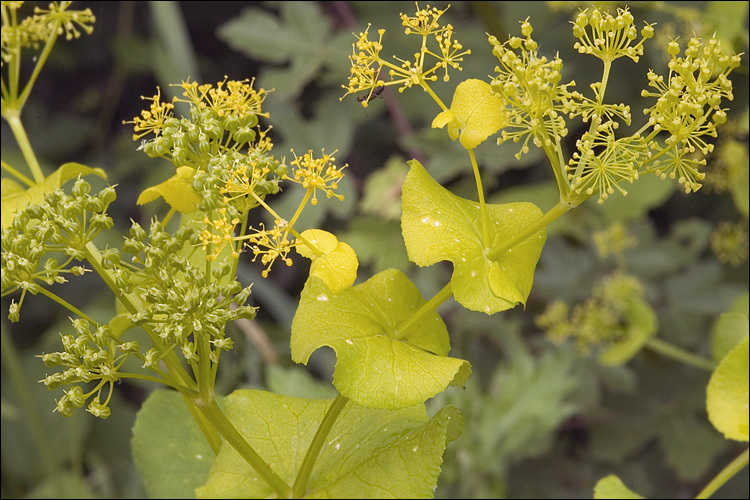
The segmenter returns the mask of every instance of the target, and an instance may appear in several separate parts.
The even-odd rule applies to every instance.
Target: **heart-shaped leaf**
[[[320,454],[311,475],[305,497],[310,498],[416,498],[433,496],[446,444],[460,435],[461,415],[455,407],[447,406],[429,420],[423,404],[395,410],[365,408],[349,402],[339,416]],[[225,398],[226,415],[269,466],[289,484],[293,483],[310,444],[333,399],[316,400],[276,395],[265,391],[244,389],[236,391]],[[207,483],[196,489],[196,498],[269,498],[275,496],[273,491],[232,447],[224,444],[212,467]]]
[[[383,408],[399,408],[423,402],[442,391],[449,385],[463,385],[471,372],[470,364],[463,360],[447,357],[450,347],[448,333],[444,323],[435,310],[424,314],[412,322],[412,318],[426,302],[413,283],[401,271],[389,269],[374,276],[364,283],[335,293],[320,279],[314,276],[309,278],[301,295],[299,307],[292,323],[291,336],[292,359],[298,363],[306,363],[313,352],[324,345],[335,349],[338,359],[332,383],[342,395],[364,406]]]
[[[491,251],[522,231],[542,216],[541,210],[532,203],[486,204],[488,219],[488,246],[484,242],[481,210],[478,203],[458,197],[435,182],[417,160],[409,161],[411,168],[402,189],[402,232],[410,260],[421,266],[427,266],[443,260],[451,261],[455,266],[451,282],[455,299],[468,309],[492,314],[525,303],[532,287],[534,270],[546,238],[544,228],[495,258],[490,257]]]

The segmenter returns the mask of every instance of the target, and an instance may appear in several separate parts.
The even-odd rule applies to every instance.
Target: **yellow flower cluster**
[[[393,56],[400,65],[384,60],[380,55],[382,48],[382,40],[385,30],[379,28],[377,41],[369,40],[369,27],[357,36],[357,41],[353,46],[353,52],[350,57],[351,67],[348,85],[341,86],[348,91],[341,99],[350,94],[364,91],[368,94],[359,101],[363,107],[367,106],[377,88],[394,85],[400,86],[399,91],[418,85],[430,92],[426,82],[437,80],[436,72],[442,68],[445,72],[443,80],[449,81],[448,67],[461,71],[460,63],[471,50],[464,50],[461,44],[453,38],[453,27],[449,24],[442,26],[438,20],[450,6],[442,10],[428,6],[421,10],[417,4],[417,10],[414,16],[399,14],[407,35],[414,34],[422,37],[421,47],[414,55],[414,62]],[[432,36],[437,44],[436,52],[428,47],[428,40]],[[381,78],[381,72],[386,67],[391,80],[387,82]],[[432,66],[426,65],[426,56],[432,56],[436,61]]]
[[[282,178],[291,180],[300,184],[306,189],[312,190],[312,195],[311,204],[317,204],[316,190],[319,189],[326,193],[327,198],[336,197],[340,200],[344,199],[343,195],[333,193],[338,187],[338,182],[344,175],[342,171],[347,165],[340,168],[333,163],[335,159],[332,155],[326,154],[322,151],[322,158],[314,159],[312,150],[309,151],[301,157],[295,155],[295,159],[290,164],[296,167],[292,177],[286,176]]]
[[[152,101],[148,110],[141,110],[141,117],[136,117],[131,121],[125,123],[134,123],[134,128],[133,141],[137,140],[149,134],[153,133],[155,137],[159,137],[164,127],[165,121],[172,117],[174,106],[172,103],[166,103],[161,101],[161,94],[160,89],[157,85],[157,94],[152,97],[141,96],[142,100]]]
[[[294,240],[288,239],[288,223],[283,219],[276,219],[274,227],[270,230],[266,230],[264,224],[260,223],[261,229],[259,230],[252,229],[256,232],[242,238],[249,240],[244,244],[251,249],[254,255],[253,262],[261,255],[261,263],[267,267],[262,272],[263,278],[267,277],[272,265],[277,258],[282,259],[288,267],[294,263],[288,256],[288,254],[294,246]]]
[[[239,120],[248,115],[255,115],[267,117],[270,115],[262,112],[262,103],[268,93],[263,89],[257,90],[253,89],[254,80],[228,81],[225,75],[225,80],[217,83],[216,88],[211,84],[200,85],[196,82],[184,82],[180,85],[184,90],[184,98],[174,98],[178,102],[186,102],[195,105],[199,110],[212,109],[219,117],[232,116]]]

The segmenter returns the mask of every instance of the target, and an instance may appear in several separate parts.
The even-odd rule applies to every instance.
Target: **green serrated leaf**
[[[438,314],[432,311],[410,324],[404,325],[426,302],[412,282],[401,271],[389,269],[374,276],[364,283],[335,293],[320,279],[314,276],[309,278],[301,295],[299,307],[292,323],[291,340],[292,359],[298,363],[307,363],[312,353],[321,346],[329,346],[336,351],[338,359],[332,383],[342,395],[364,406],[383,408],[399,408],[423,402],[451,385],[463,386],[471,370],[469,363],[463,360],[447,357],[450,347],[447,329]]]
[[[181,213],[191,213],[195,211],[201,199],[200,195],[193,189],[192,184],[194,172],[193,168],[186,166],[181,166],[176,169],[176,174],[169,179],[155,186],[148,188],[142,192],[137,201],[137,205],[142,205],[163,197],[166,202],[173,208]]]
[[[339,416],[313,469],[305,498],[407,498],[432,497],[446,444],[460,434],[461,418],[457,408],[448,405],[429,420],[423,404],[395,410],[365,408],[349,402]],[[318,427],[333,400],[315,400],[276,395],[262,390],[237,390],[225,399],[227,416],[274,471],[290,485],[294,482],[297,472]],[[224,445],[216,459],[206,484],[196,489],[196,498],[271,498],[275,494],[259,477],[232,447]]]
[[[644,497],[635,493],[626,486],[625,485],[620,478],[614,475],[609,475],[598,482],[594,489],[594,499],[643,499]]]
[[[466,308],[491,314],[525,303],[532,287],[534,270],[546,238],[545,230],[541,230],[495,259],[488,258],[490,251],[523,230],[542,216],[541,210],[533,204],[522,202],[498,205],[486,204],[489,221],[489,249],[483,242],[483,230],[479,204],[456,196],[433,180],[417,160],[409,161],[411,168],[402,189],[402,232],[410,260],[421,266],[427,266],[443,260],[449,260],[455,265],[451,283],[455,299]]]
[[[180,395],[173,391],[157,390],[148,397],[138,414],[133,430],[132,446],[134,462],[149,498],[194,498],[194,489],[204,483],[214,458],[214,454],[192,417]]]
[[[714,426],[718,430],[728,439],[747,442],[749,433],[749,384],[748,367],[749,341],[747,337],[726,355],[714,371],[708,384],[706,405],[709,419]]]
[[[59,189],[66,181],[81,175],[93,174],[106,179],[106,174],[102,169],[88,167],[79,163],[71,162],[62,165],[53,173],[46,177],[43,181],[24,190],[17,185],[13,186],[14,181],[3,179],[2,206],[2,229],[10,226],[16,214],[24,210],[30,205],[41,204],[47,195]],[[6,194],[5,182],[10,184]]]
[[[450,108],[437,115],[432,124],[432,128],[442,128],[447,125],[449,135],[453,141],[457,138],[465,149],[474,149],[482,142],[506,125],[506,116],[503,112],[504,106],[503,100],[492,92],[491,86],[487,83],[477,79],[467,79],[459,84],[456,88]]]

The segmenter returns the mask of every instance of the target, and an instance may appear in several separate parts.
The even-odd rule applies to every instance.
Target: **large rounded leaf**
[[[460,435],[461,415],[455,407],[447,406],[429,420],[423,404],[395,410],[365,408],[350,402],[342,411],[331,431],[312,472],[305,498],[424,498],[432,496],[438,477],[446,444]],[[276,395],[268,392],[248,389],[236,391],[225,398],[227,416],[269,466],[289,484],[293,483],[310,444],[332,400],[315,400]],[[267,498],[275,496],[270,488],[232,447],[224,444],[212,468],[206,485],[196,489],[196,498]]]

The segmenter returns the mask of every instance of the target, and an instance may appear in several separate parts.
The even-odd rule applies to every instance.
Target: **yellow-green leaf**
[[[541,210],[531,203],[487,204],[486,208],[488,216],[488,243],[484,243],[481,211],[478,203],[458,197],[435,182],[417,160],[409,161],[411,169],[402,188],[402,232],[410,261],[423,267],[445,260],[452,261],[454,268],[451,284],[455,299],[466,308],[491,314],[525,303],[532,287],[534,270],[546,238],[544,228],[495,258],[490,258],[491,249],[499,246],[543,216]]]
[[[337,293],[353,285],[357,275],[358,261],[355,251],[348,244],[341,242],[332,234],[322,230],[312,229],[304,231],[301,235],[306,241],[316,246],[323,255],[319,256],[303,243],[298,244],[297,250],[300,255],[311,259],[310,276],[315,276],[319,278],[330,288],[333,293]]]
[[[749,413],[748,409],[749,399],[749,377],[748,370],[749,340],[747,335],[744,340],[728,353],[722,360],[714,371],[708,384],[706,405],[709,419],[715,428],[721,432],[727,439],[748,442]]]
[[[462,417],[454,406],[443,407],[430,419],[423,404],[394,410],[366,408],[350,401],[342,410],[315,463],[304,497],[309,498],[427,498],[433,496],[439,474],[446,445],[461,434]],[[259,390],[240,389],[225,398],[226,416],[275,473],[289,485],[293,484],[310,445],[333,399],[313,399],[283,396]],[[276,494],[260,477],[234,448],[224,443],[212,466],[205,484],[195,489],[195,498],[275,498]],[[179,456],[181,450],[168,448]]]
[[[609,475],[598,482],[594,489],[594,498],[598,500],[613,499],[643,499],[644,497],[635,493],[631,490],[615,475]]]
[[[195,191],[192,186],[194,169],[187,166],[181,166],[176,169],[176,174],[169,179],[155,186],[148,188],[142,192],[137,201],[137,204],[142,205],[163,197],[170,206],[181,213],[191,213],[196,210],[201,198]]]
[[[475,149],[479,144],[505,126],[507,122],[503,100],[492,92],[491,86],[487,83],[477,79],[469,79],[460,83],[456,88],[450,108],[437,115],[432,124],[432,128],[442,128],[447,125],[449,135],[452,140],[459,139],[465,149]]]
[[[334,373],[333,384],[341,394],[363,406],[383,408],[400,408],[423,402],[444,390],[449,385],[463,386],[471,371],[470,364],[464,360],[447,357],[450,347],[447,329],[439,315],[434,311],[423,315],[411,323],[412,316],[426,303],[413,283],[401,271],[390,269],[373,276],[366,282],[335,293],[319,277],[311,276],[304,287],[291,329],[291,354],[294,362],[306,364],[314,350],[327,345],[336,351],[338,361]]]
[[[25,189],[11,179],[2,179],[2,229],[10,226],[16,214],[24,210],[29,206],[41,204],[47,195],[57,190],[68,180],[83,175],[94,174],[106,179],[106,174],[102,169],[88,167],[79,163],[71,162],[62,165],[53,173],[47,177],[41,182]]]

